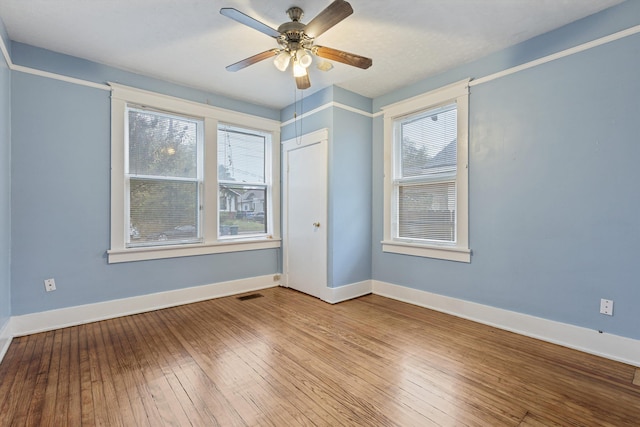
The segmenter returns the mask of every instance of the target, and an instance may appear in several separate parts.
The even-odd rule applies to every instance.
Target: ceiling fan
[[[310,87],[310,81],[307,69],[312,64],[312,55],[364,69],[369,68],[372,64],[372,59],[335,49],[314,44],[315,39],[332,27],[353,13],[353,9],[347,1],[341,0],[335,0],[307,24],[300,22],[303,15],[303,9],[294,6],[288,9],[287,13],[291,21],[280,25],[277,30],[233,8],[222,8],[219,13],[274,38],[280,47],[268,50],[249,57],[226,67],[228,71],[234,72],[274,56],[274,64],[281,71],[285,71],[291,62],[297,88],[302,90]]]

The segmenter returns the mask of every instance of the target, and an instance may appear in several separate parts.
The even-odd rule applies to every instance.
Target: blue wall
[[[11,119],[11,72],[4,58],[0,58],[0,331],[5,326],[11,314],[10,266],[11,262],[11,177],[11,129],[10,125]],[[6,44],[8,40],[2,21],[0,19],[0,36]]]
[[[470,244],[473,254],[470,264],[382,253],[379,242],[382,238],[383,151],[382,118],[374,119],[373,189],[374,193],[373,278],[383,281],[633,338],[640,339],[639,285],[635,268],[639,253],[640,224],[637,218],[640,207],[638,194],[640,147],[637,121],[640,116],[640,84],[637,73],[640,63],[640,34],[632,36],[527,70],[472,87],[470,97],[470,178]],[[640,2],[626,2],[621,5],[487,58],[374,100],[377,107],[465,77],[477,78],[638,24]],[[615,300],[614,317],[599,314],[600,297]]]
[[[12,314],[17,315],[188,287],[269,274],[278,271],[278,250],[264,250],[107,265],[105,251],[109,248],[110,176],[110,92],[18,72],[12,74],[12,157],[13,173],[11,184],[12,235],[20,237],[13,239],[11,279]],[[141,78],[94,64],[95,73],[105,80],[111,80],[111,71],[123,84],[132,84],[122,77]],[[146,83],[162,93],[194,95],[193,90],[166,84],[159,88],[156,80]],[[31,62],[44,53],[38,49],[29,50],[25,45],[13,45],[13,54],[22,60],[28,51]],[[48,68],[65,68],[68,57],[47,52],[46,57],[55,61]],[[50,293],[44,292],[43,279],[54,277],[58,290]],[[264,116],[279,117],[279,112],[260,108]],[[214,103],[209,94],[199,94]],[[245,109],[256,112],[251,105]]]

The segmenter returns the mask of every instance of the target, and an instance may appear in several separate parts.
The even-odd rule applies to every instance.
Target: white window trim
[[[107,252],[109,263],[115,263],[232,252],[277,248],[281,247],[280,228],[280,157],[271,153],[280,153],[280,122],[168,96],[113,83],[109,83],[112,89],[111,98],[111,237],[110,248]],[[126,238],[128,231],[125,226],[126,203],[125,160],[125,110],[127,103],[136,104],[179,114],[203,118],[205,129],[204,143],[205,147],[204,170],[202,226],[203,230],[203,243],[197,243],[144,247],[126,248]],[[272,233],[266,236],[219,240],[218,235],[218,218],[217,145],[217,129],[220,122],[271,133],[271,146],[266,155],[271,157],[269,190],[271,195],[268,207],[270,214],[268,218],[269,223],[267,228]]]
[[[468,105],[469,83],[470,79],[466,79],[415,97],[382,107],[384,115],[384,219],[382,249],[385,252],[463,262],[470,262],[471,258],[468,235],[468,123],[469,109]],[[453,102],[457,104],[458,130],[457,149],[458,163],[456,179],[457,187],[457,230],[456,234],[457,240],[455,244],[444,244],[399,241],[393,238],[392,231],[393,214],[392,209],[395,204],[393,198],[394,122],[401,117],[447,104]]]

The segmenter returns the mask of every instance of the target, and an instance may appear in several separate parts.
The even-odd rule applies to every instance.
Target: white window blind
[[[126,165],[126,181],[128,185],[128,208],[129,233],[127,245],[131,247],[196,242],[201,241],[200,219],[200,191],[202,176],[202,159],[203,122],[202,120],[131,106],[127,107],[128,137],[128,161]]]
[[[456,208],[457,142],[457,114],[456,103],[448,105],[398,119],[395,124],[395,174],[394,184],[396,215],[395,232],[398,239],[452,243],[456,243]]]

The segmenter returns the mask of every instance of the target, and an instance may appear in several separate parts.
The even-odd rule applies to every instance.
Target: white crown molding
[[[359,114],[369,118],[375,117],[375,115],[371,113],[340,103],[332,101],[322,105],[314,109],[293,118],[281,123],[280,126],[283,127],[287,126],[305,118],[313,115],[319,112],[329,108],[338,108]]]
[[[640,32],[640,24],[628,29],[620,31],[610,35],[602,37],[592,41],[584,43],[579,45],[520,65],[480,78],[472,80],[468,85],[475,86],[500,78],[550,62],[562,58],[578,53],[636,34]]]
[[[10,70],[14,66],[12,62],[11,58],[6,45],[4,41],[3,37],[0,36],[0,50],[6,63]]]
[[[606,358],[640,367],[640,340],[604,333],[589,329],[507,310],[414,289],[374,280],[373,285],[373,293],[382,296],[394,299],[502,329]]]
[[[229,281],[126,298],[53,310],[23,315],[13,316],[11,320],[11,332],[14,337],[21,336],[99,321],[124,316],[146,312],[210,299],[223,297],[278,286],[278,282],[274,280],[274,275],[266,275],[251,278]]]
[[[78,85],[92,88],[107,91],[111,91],[111,87],[107,85],[67,76],[59,74],[36,69],[19,65],[12,64],[11,69],[12,71],[16,71],[37,76],[65,82]]]
[[[640,24],[633,27],[617,32],[541,58],[489,75],[471,80],[468,86],[475,86],[521,71],[561,58],[571,55],[608,43],[636,34],[640,32]],[[11,70],[27,73],[53,79],[65,81],[71,83],[109,91],[112,90],[110,86],[32,68],[13,64],[4,40],[1,36],[0,39],[0,49],[7,64]],[[314,114],[327,108],[334,107],[340,108],[361,114],[367,117],[376,118],[384,113],[381,111],[371,113],[361,110],[336,102],[331,102],[321,106],[302,115],[281,123],[281,127],[294,123],[298,120]]]

